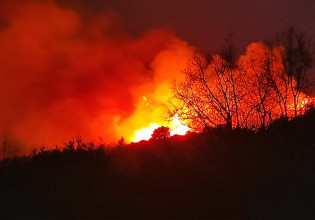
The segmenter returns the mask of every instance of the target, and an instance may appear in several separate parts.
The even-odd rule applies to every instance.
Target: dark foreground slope
[[[158,141],[143,142],[109,150],[105,150],[101,147],[95,149],[92,145],[83,145],[77,150],[73,149],[70,142],[65,150],[42,151],[33,157],[25,157],[1,162],[0,185],[0,217],[17,218],[139,218],[244,218],[314,218],[315,148],[315,115],[313,111],[306,115],[289,121],[279,120],[263,132],[254,133],[246,130],[235,131],[231,134],[222,129],[215,129],[206,134],[195,134]]]

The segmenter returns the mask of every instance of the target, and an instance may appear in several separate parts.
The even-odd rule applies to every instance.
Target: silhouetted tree
[[[171,88],[173,93],[173,99],[170,103],[176,108],[173,113],[177,113],[181,119],[189,119],[191,127],[200,131],[205,128],[214,127],[224,124],[230,130],[234,127],[241,127],[245,125],[249,114],[246,109],[241,106],[246,95],[246,89],[244,89],[243,77],[243,72],[239,71],[237,62],[236,51],[232,42],[231,38],[229,38],[227,46],[223,48],[220,55],[213,55],[207,60],[200,54],[195,53],[192,60],[184,71],[185,77],[185,81],[179,83],[174,82]]]
[[[118,140],[117,147],[122,147],[126,145],[125,139],[122,137]]]
[[[151,136],[151,139],[158,140],[165,139],[170,137],[170,128],[162,126],[154,130]]]
[[[230,38],[226,47],[224,47],[219,55],[214,55],[207,59],[201,54],[195,52],[190,63],[188,63],[184,71],[185,79],[180,82],[175,81],[171,86],[173,96],[170,103],[173,108],[169,112],[171,117],[176,113],[181,120],[186,120],[191,128],[200,131],[210,128],[224,125],[230,130],[233,128],[241,128],[248,127],[257,129],[260,127],[265,128],[274,120],[280,117],[288,118],[299,114],[298,110],[307,102],[302,103],[303,99],[309,99],[303,92],[306,87],[306,73],[309,69],[313,61],[311,45],[303,36],[291,31],[286,36],[287,43],[282,46],[271,47],[259,42],[252,43],[248,46],[244,55],[237,57],[234,46]]]
[[[7,139],[6,139],[2,142],[1,149],[1,159],[3,160],[8,158],[9,154],[9,147],[10,149],[9,143]]]
[[[227,41],[226,46],[223,47],[220,52],[220,55],[225,62],[224,61],[224,66],[223,66],[226,72],[226,73],[222,75],[226,75],[227,79],[226,80],[226,84],[228,85],[229,89],[226,90],[225,95],[226,99],[228,98],[228,94],[226,93],[230,92],[231,94],[231,101],[233,105],[234,109],[233,110],[235,115],[236,125],[237,128],[241,127],[241,113],[240,102],[242,98],[240,94],[240,80],[242,76],[238,70],[237,57],[237,52],[234,44],[232,39],[233,35],[234,34],[230,33],[227,38]],[[232,124],[231,122],[231,126],[232,128]]]
[[[307,88],[307,73],[311,68],[314,61],[314,44],[311,40],[307,39],[305,35],[296,31],[293,27],[291,27],[283,33],[278,39],[278,42],[284,49],[282,57],[283,60],[284,70],[289,79],[285,82],[290,89],[293,97],[294,111],[294,115],[297,116],[298,114],[298,108],[300,100],[300,96],[301,92]]]
[[[2,142],[0,149],[0,159],[3,160],[14,157],[15,155],[16,157],[17,150],[16,146],[10,143],[6,137]]]
[[[247,91],[246,96],[247,108],[255,110],[255,114],[252,115],[252,125],[255,125],[255,127],[260,127],[265,128],[272,120],[272,114],[274,109],[277,105],[275,98],[275,94],[273,88],[269,82],[269,75],[274,76],[274,72],[270,65],[274,65],[275,60],[271,60],[273,49],[268,47],[262,43],[253,43],[248,46],[245,54],[239,59],[240,71],[243,71],[245,76],[243,79],[246,84],[246,89]],[[259,123],[256,125],[257,121]]]
[[[281,117],[289,118],[288,117],[288,103],[290,103],[290,98],[289,83],[288,85],[289,79],[287,75],[283,69],[282,60],[283,48],[281,47],[275,47],[277,48],[272,48],[268,54],[265,58],[263,66],[264,71],[267,78],[268,85],[271,87],[275,94],[273,96],[278,106],[281,113]]]

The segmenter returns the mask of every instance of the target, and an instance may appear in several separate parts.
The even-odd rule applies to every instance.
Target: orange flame
[[[170,134],[171,136],[178,135],[184,135],[191,129],[185,125],[184,124],[184,123],[180,121],[177,114],[173,117],[173,118],[171,122],[169,123],[168,127],[170,127]],[[155,123],[151,123],[149,127],[142,128],[141,130],[137,130],[135,133],[135,135],[132,141],[134,142],[138,142],[144,140],[149,140],[155,129],[162,126]]]
[[[191,129],[185,125],[184,124],[184,123],[180,121],[177,114],[176,114],[173,119],[170,125],[170,131],[171,129],[170,134],[171,136],[176,135],[184,135]]]
[[[142,140],[148,140],[150,139],[153,132],[153,131],[159,127],[161,127],[158,124],[152,123],[151,122],[150,127],[142,128],[141,130],[137,130],[135,133],[135,138],[134,136],[133,142],[138,142]]]

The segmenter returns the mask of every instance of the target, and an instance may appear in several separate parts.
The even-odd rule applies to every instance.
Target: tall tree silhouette
[[[184,71],[185,77],[183,81],[179,82],[175,80],[171,86],[173,96],[170,101],[172,108],[170,111],[170,116],[177,114],[182,120],[186,120],[191,128],[200,131],[212,127],[223,125],[230,130],[234,127],[237,128],[248,127],[257,129],[261,127],[265,128],[276,119],[282,116],[286,118],[297,116],[305,103],[301,103],[307,96],[304,92],[306,85],[306,73],[311,67],[313,60],[312,52],[310,44],[305,39],[303,35],[291,31],[286,35],[287,43],[282,46],[277,45],[272,47],[260,42],[252,43],[248,46],[245,53],[237,58],[234,46],[231,40],[229,40],[227,46],[223,48],[220,54],[214,55],[207,59],[202,54],[195,52],[191,60]]]
[[[294,110],[294,115],[297,116],[298,112],[298,108],[300,100],[300,96],[301,92],[307,88],[307,73],[311,68],[313,64],[314,60],[314,43],[303,34],[298,32],[292,27],[290,27],[278,37],[278,43],[284,47],[283,56],[282,55],[283,60],[284,70],[288,77],[287,85],[290,89],[292,93],[293,98]]]

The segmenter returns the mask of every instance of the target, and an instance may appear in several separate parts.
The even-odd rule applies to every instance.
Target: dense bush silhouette
[[[278,219],[299,218],[314,218],[314,159],[315,152],[314,135],[315,111],[309,111],[306,115],[297,117],[290,120],[279,119],[263,131],[254,132],[246,129],[238,129],[228,132],[223,128],[211,129],[199,134],[191,133],[185,136],[172,136],[167,141],[161,140],[144,141],[110,149],[101,144],[86,143],[80,138],[69,141],[65,146],[52,149],[43,148],[28,156],[3,160],[0,164],[0,193],[1,218],[85,218],[89,219],[110,218],[217,218],[274,218]]]
[[[151,135],[151,139],[156,140],[165,139],[170,137],[170,128],[162,126],[160,127],[159,127],[153,131],[153,134]]]

